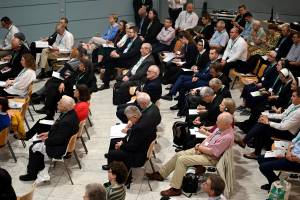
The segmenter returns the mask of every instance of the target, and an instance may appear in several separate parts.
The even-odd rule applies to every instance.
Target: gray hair
[[[129,106],[125,108],[124,114],[125,114],[127,118],[132,118],[130,117],[137,116],[135,117],[140,118],[142,114],[141,113],[139,109],[137,108],[139,107],[133,106]]]
[[[218,24],[221,25],[224,29],[226,25],[224,21],[223,20],[219,20],[217,23],[218,26]]]
[[[152,45],[149,43],[143,43],[142,46],[144,45],[145,46],[149,49],[150,53],[152,52]]]
[[[222,81],[221,80],[217,78],[214,78],[209,81],[209,85],[220,85],[218,86],[222,85]]]
[[[200,91],[200,96],[202,97],[213,96],[214,94],[213,88],[212,90],[210,87],[203,87]]]
[[[104,200],[108,199],[106,197],[106,191],[104,187],[100,184],[96,183],[93,183],[86,185],[85,190],[86,188],[86,195],[88,196],[89,200]]]
[[[126,24],[126,28],[129,28],[135,26],[135,23],[133,22],[129,22]]]
[[[150,95],[144,92],[139,92],[137,96],[137,100],[136,98],[138,104],[142,103],[143,102],[148,105],[150,104],[151,100],[150,96],[148,96]]]
[[[72,98],[66,95],[63,95],[61,99],[63,103],[63,104],[67,111],[69,111],[73,109],[75,105],[75,100]]]
[[[156,65],[150,65],[148,69],[149,70],[155,71],[157,78],[159,76],[160,72],[160,70],[158,66]]]

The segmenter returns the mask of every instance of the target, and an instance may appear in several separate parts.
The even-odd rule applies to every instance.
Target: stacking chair
[[[15,162],[17,162],[17,160],[13,150],[10,143],[8,139],[9,132],[9,128],[8,127],[4,129],[0,132],[0,149],[5,147],[5,145],[7,145],[12,156]]]
[[[148,160],[149,161],[153,174],[155,171],[153,163],[151,159],[155,154],[154,153],[154,147],[156,140],[157,139],[153,140],[149,146],[147,153],[147,158],[143,166],[144,166],[145,169],[145,165]],[[151,192],[152,190],[152,188],[150,184],[150,180],[148,177],[148,185]],[[130,168],[128,177],[131,177],[132,175],[132,168]],[[130,186],[131,182],[128,182],[127,184],[127,188],[130,189]],[[145,174],[147,173],[144,173],[144,178],[145,176]],[[146,172],[146,168],[145,171]]]
[[[52,158],[52,162],[54,163],[54,168],[56,164],[56,162],[62,162],[64,165],[65,171],[66,171],[69,178],[73,186],[73,184],[74,184],[70,174],[69,170],[65,161],[67,159],[66,156],[69,153],[73,153],[78,164],[80,170],[82,168],[77,154],[75,150],[77,137],[77,133],[70,138],[67,148],[67,149],[64,155],[59,158]]]
[[[78,138],[80,139],[86,153],[87,155],[88,153],[88,151],[83,138],[82,136],[86,122],[86,120],[84,120],[80,122],[79,126],[79,130],[77,134],[77,138]]]
[[[36,185],[34,184],[33,183],[32,188],[29,192],[22,196],[18,196],[17,199],[18,200],[33,200],[33,197]]]

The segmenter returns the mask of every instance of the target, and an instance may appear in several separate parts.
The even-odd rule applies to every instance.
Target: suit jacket
[[[209,56],[209,52],[207,49],[201,56],[198,52],[198,56],[197,54],[195,61],[195,65],[199,68],[197,69],[200,70],[204,68],[207,64],[209,62],[210,62]]]
[[[161,31],[162,25],[158,19],[157,19],[155,20],[154,20],[151,26],[147,29],[146,30],[145,37],[144,35],[145,41],[143,41],[151,44],[155,44],[153,43],[157,42],[156,37],[159,33]]]
[[[123,53],[123,52],[127,47],[131,40],[132,39],[128,38],[124,45],[120,48],[117,49],[117,53],[121,56],[117,59],[122,62],[126,62],[126,66],[133,66],[133,64],[137,62],[137,61],[140,56],[140,48],[142,44],[142,42],[139,37],[137,37],[132,44],[126,53]]]
[[[21,59],[24,54],[29,53],[29,49],[24,45],[22,43],[20,50],[16,51],[13,51],[12,56],[12,58],[9,63],[9,67],[11,67],[12,68],[10,72],[7,73],[11,73],[10,74],[8,78],[13,78],[17,77],[19,73],[23,70],[23,66],[21,64]]]
[[[285,58],[287,55],[290,49],[293,44],[293,42],[290,36],[288,36],[287,38],[286,36],[286,40],[285,37],[281,37],[277,43],[275,48],[278,48],[277,53],[276,59],[278,60],[282,58]],[[283,43],[282,41],[283,39],[284,39]],[[282,44],[280,43],[282,42]]]
[[[132,73],[131,73],[134,66],[134,64],[125,75],[129,77],[129,81],[134,81],[145,82],[146,77],[146,73],[150,65],[156,64],[153,56],[151,55],[149,55],[141,64],[136,71],[136,72],[133,76]]]
[[[272,66],[268,66],[267,70],[266,68],[265,70],[262,78],[264,79],[261,82],[263,87],[267,89],[268,89],[273,86],[274,83],[277,78],[278,74],[277,70],[276,65]],[[269,68],[270,67],[272,68]]]
[[[200,115],[200,117],[201,121],[204,126],[211,126],[215,124],[217,120],[217,118],[220,113],[219,106],[221,103],[224,97],[223,96],[219,94],[220,95],[216,95],[212,102],[206,105],[206,108],[207,112],[203,114]]]
[[[79,121],[77,117],[76,112],[73,110],[70,111],[61,115],[60,117],[51,128],[48,135],[48,139],[45,140],[46,150],[47,153],[49,157],[54,158],[58,158],[62,156],[66,152],[67,146],[71,137],[78,132],[79,128]]]
[[[183,47],[184,49],[184,53],[185,61],[186,63],[181,67],[187,68],[191,68],[194,64],[195,66],[196,59],[198,52],[197,48],[195,44],[188,44]]]
[[[156,101],[160,99],[162,92],[161,78],[159,77],[153,80],[148,80],[146,81],[144,87],[143,85],[142,91],[145,92],[150,96],[152,103],[156,103]]]
[[[220,89],[216,92],[217,98],[219,95],[222,99],[225,98],[232,98],[230,91],[224,84],[221,89]]]

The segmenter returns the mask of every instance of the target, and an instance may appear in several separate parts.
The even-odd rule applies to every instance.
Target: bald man
[[[177,196],[181,195],[181,189],[182,181],[188,167],[196,165],[216,165],[223,153],[233,145],[234,141],[233,129],[232,127],[233,117],[229,112],[224,112],[219,115],[216,123],[217,127],[214,132],[205,139],[201,144],[197,144],[195,147],[185,151],[182,151],[173,156],[166,164],[162,166],[160,170],[151,174],[146,174],[151,180],[155,180],[162,181],[170,175],[174,170],[174,173],[170,184],[171,188],[168,189],[161,192],[161,196]]]
[[[7,60],[10,62],[6,65],[1,65],[0,68],[0,81],[5,81],[10,78],[12,79],[18,76],[18,75],[21,71],[23,68],[23,67],[20,62],[23,55],[30,52],[29,51],[28,49],[23,43],[24,41],[19,38],[15,37],[11,40],[12,55],[7,56],[2,59]]]
[[[64,95],[58,103],[57,108],[61,114],[52,126],[48,129],[49,131],[44,130],[44,132],[37,132],[39,141],[34,143],[30,146],[29,151],[29,161],[27,167],[27,174],[19,177],[21,181],[31,181],[36,179],[39,172],[45,168],[45,164],[44,161],[53,158],[60,158],[65,154],[67,147],[69,141],[72,136],[78,132],[79,126],[79,121],[76,114],[74,110],[75,102],[71,97]],[[34,132],[29,132],[31,133],[30,137],[28,134],[26,137],[28,139],[33,136],[32,133]],[[40,120],[38,123],[40,124]]]

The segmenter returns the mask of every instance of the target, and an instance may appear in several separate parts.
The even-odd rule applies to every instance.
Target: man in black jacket
[[[79,126],[79,121],[75,112],[73,109],[76,102],[70,97],[64,95],[58,103],[57,109],[61,112],[60,116],[50,128],[49,132],[38,133],[38,141],[34,141],[33,145],[30,146],[29,151],[29,161],[27,167],[27,174],[19,177],[21,181],[28,181],[35,180],[39,172],[45,168],[45,164],[44,161],[50,158],[59,158],[66,153],[67,146],[71,137],[78,132]]]
[[[290,35],[291,30],[290,29],[290,25],[288,24],[283,24],[281,28],[281,37],[277,43],[275,49],[275,50],[277,53],[276,59],[279,60],[286,57],[289,51],[293,44],[293,41]]]
[[[139,14],[139,9],[143,7],[147,8],[145,9],[147,10],[151,9],[153,6],[153,1],[151,0],[133,0],[133,6],[135,17],[135,21],[137,25],[139,25],[141,21],[139,20],[141,20]]]
[[[128,68],[134,65],[138,60],[140,56],[140,48],[142,44],[142,42],[137,33],[138,29],[137,27],[130,27],[127,34],[128,34],[128,38],[124,45],[122,47],[115,50],[110,53],[110,57],[106,60],[104,64],[105,68],[105,71],[103,79],[103,83],[105,83],[98,89],[101,90],[108,89],[111,76],[113,72],[116,67]]]
[[[12,54],[11,56],[7,56],[7,58],[10,58],[10,60],[8,64],[3,66],[0,66],[0,81],[5,81],[10,78],[14,78],[18,76],[19,73],[23,70],[23,66],[21,64],[21,59],[23,55],[29,52],[28,48],[24,45],[25,36],[22,33],[22,37],[14,37],[11,42],[12,50]]]

